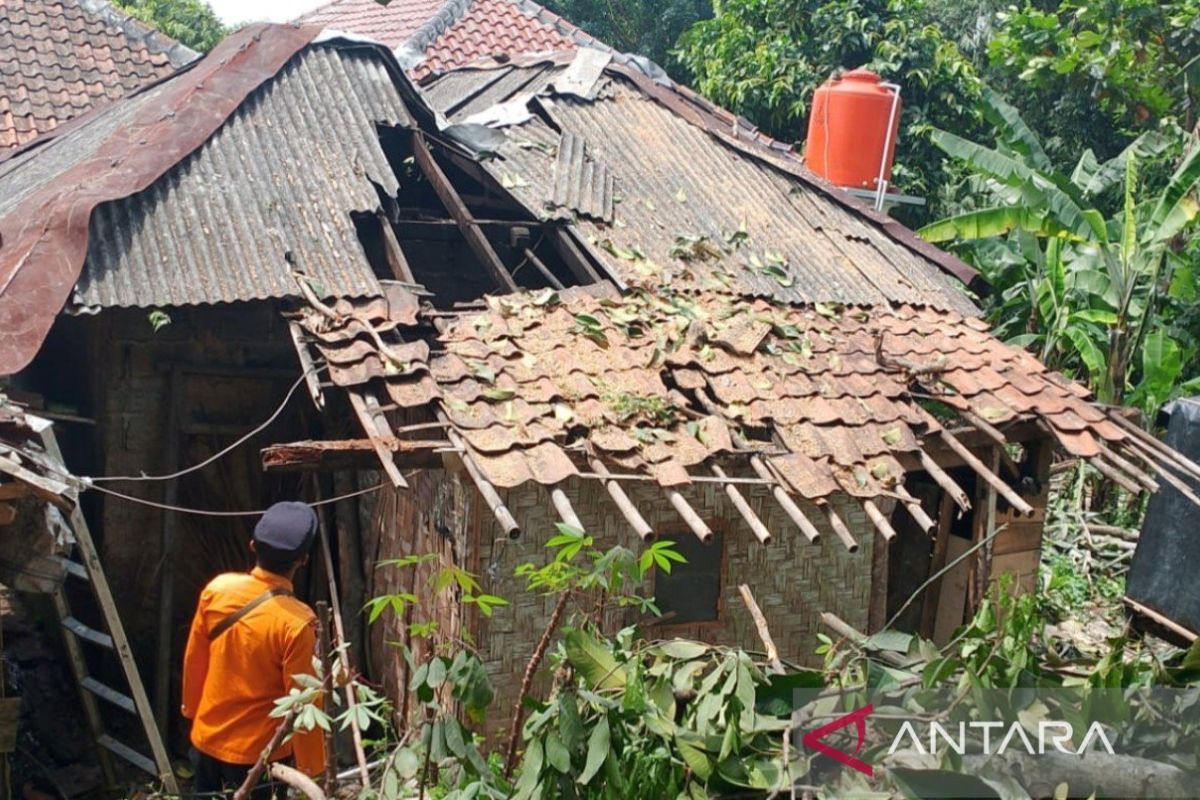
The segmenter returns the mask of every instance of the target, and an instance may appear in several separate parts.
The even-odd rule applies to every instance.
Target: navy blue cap
[[[317,517],[312,508],[303,502],[287,501],[274,504],[264,513],[254,529],[253,539],[278,551],[291,552],[306,550],[311,544],[317,529]]]

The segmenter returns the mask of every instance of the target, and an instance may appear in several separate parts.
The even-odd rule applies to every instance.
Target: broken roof
[[[28,493],[61,507],[68,507],[75,502],[76,491],[68,482],[70,478],[60,459],[47,453],[41,438],[41,426],[50,424],[44,420],[36,420],[27,415],[22,407],[15,404],[0,390],[0,500],[14,500]],[[19,492],[11,489],[14,484],[20,487]]]
[[[3,0],[0,4],[0,156],[96,106],[118,98],[198,58],[197,53],[112,7],[103,0]]]
[[[443,328],[434,345],[402,340],[413,303],[305,310],[300,322],[312,343],[302,348],[309,363],[328,366],[330,381],[350,392],[369,435],[389,465],[406,431],[389,427],[380,410],[427,408],[446,425],[452,447],[484,486],[501,489],[532,483],[553,486],[573,477],[655,481],[669,493],[696,480],[716,480],[727,473],[782,489],[785,494],[820,506],[839,493],[862,502],[882,532],[891,535],[886,519],[870,512],[893,500],[920,515],[904,486],[905,472],[923,468],[965,503],[966,496],[940,466],[966,463],[1018,510],[1030,511],[1018,492],[971,451],[953,431],[965,427],[989,447],[1009,443],[1006,432],[1023,423],[1133,489],[1157,488],[1152,472],[1168,478],[1172,460],[1148,446],[1120,416],[1093,404],[1086,389],[1044,368],[1029,352],[1002,343],[975,317],[901,304],[860,307],[817,303],[800,307],[767,299],[751,300],[724,289],[678,291],[667,289],[607,293],[574,289],[488,298],[487,310],[464,312]]]
[[[341,40],[311,45],[319,29],[257,25],[238,31],[192,68],[52,132],[0,166],[0,372],[15,373],[32,358],[55,317],[68,301],[77,308],[182,305],[297,295],[294,271],[300,271],[331,295],[374,295],[381,289],[357,235],[352,212],[373,212],[380,204],[379,190],[394,196],[399,185],[379,142],[375,124],[406,124],[409,120],[392,58],[378,46]],[[330,88],[340,101],[328,103]]]
[[[978,275],[957,259],[928,245],[907,229],[812,175],[794,154],[741,127],[739,121],[673,86],[664,86],[594,50],[582,49],[570,58],[540,57],[457,70],[426,83],[424,90],[431,103],[457,125],[446,131],[487,154],[482,166],[535,215],[569,221],[581,236],[581,243],[622,284],[671,282],[676,286],[727,287],[749,294],[799,303],[830,301],[865,305],[907,303],[970,314],[977,312],[957,281],[974,282]]]

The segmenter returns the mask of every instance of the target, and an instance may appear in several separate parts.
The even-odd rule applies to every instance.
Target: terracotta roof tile
[[[908,305],[831,309],[746,299],[726,290],[701,292],[634,291],[600,300],[579,289],[488,298],[489,309],[456,317],[429,353],[422,343],[400,344],[403,327],[389,330],[388,352],[402,354],[403,369],[388,372],[365,330],[352,342],[338,341],[329,366],[337,384],[339,370],[357,379],[354,391],[372,393],[382,380],[386,397],[407,408],[433,402],[463,436],[466,452],[487,480],[502,489],[531,481],[552,485],[586,468],[585,453],[599,458],[615,472],[636,472],[669,487],[686,483],[708,463],[745,458],[747,447],[763,456],[791,493],[813,501],[843,492],[859,498],[895,498],[908,464],[945,429],[921,398],[931,396],[996,426],[1039,419],[1069,453],[1090,459],[1126,442],[1128,435],[1059,376],[1027,370],[1018,351],[996,339],[972,319]],[[321,351],[330,347],[321,339],[344,329],[309,311],[307,325]]]
[[[97,104],[123,96],[194,58],[196,54],[169,38],[146,27],[97,0],[0,0],[0,155],[48,131]]]

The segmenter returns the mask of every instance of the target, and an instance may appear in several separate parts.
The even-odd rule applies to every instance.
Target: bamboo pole
[[[919,500],[910,493],[902,486],[897,486],[895,490],[906,510],[918,525],[927,535],[937,529],[937,524],[924,510]]]
[[[952,477],[935,462],[929,454],[922,450],[920,456],[922,466],[930,476],[951,498],[963,513],[970,510],[972,506],[969,498],[965,491],[954,481]]]
[[[617,507],[638,535],[646,542],[651,542],[657,538],[653,529],[639,512],[617,481],[603,478],[610,474],[605,465],[596,458],[592,457],[588,459],[592,470],[602,477],[605,488]]]
[[[997,475],[990,469],[964,445],[948,432],[942,431],[940,436],[950,449],[954,452],[986,482],[995,489],[1015,509],[1023,515],[1030,516],[1034,513],[1034,509]]]
[[[755,472],[765,479],[771,479],[772,483],[771,490],[776,501],[809,541],[814,544],[820,540],[820,531],[808,518],[788,494],[777,477],[773,475],[768,465],[760,456],[755,455],[750,457],[750,463]]]
[[[583,524],[573,508],[563,489],[559,487],[556,487],[551,490],[551,500],[562,521],[567,525],[580,531],[584,530]]]
[[[848,527],[842,519],[836,513],[830,504],[825,503],[822,508],[832,529],[850,553],[858,552],[858,544],[854,539]]]
[[[1165,467],[1154,461],[1147,461],[1150,467],[1155,471],[1170,485],[1182,494],[1195,505],[1200,506],[1200,498],[1192,490],[1185,481],[1173,474]]]
[[[876,528],[883,536],[886,540],[890,541],[896,537],[896,532],[886,517],[871,499],[866,499],[861,502],[864,509],[870,519]]]
[[[713,540],[715,534],[677,490],[668,490],[668,498],[670,502],[692,531],[705,545]]]
[[[1143,486],[1111,465],[1102,456],[1088,460],[1089,464],[1102,474],[1133,495],[1142,494]]]
[[[1161,459],[1175,464],[1179,470],[1200,481],[1200,465],[1167,445],[1156,437],[1142,429],[1119,414],[1110,414],[1109,419],[1132,434],[1133,438],[1147,449],[1159,455]]]
[[[1117,467],[1134,479],[1147,490],[1151,492],[1157,492],[1160,487],[1157,481],[1134,463],[1119,453],[1112,447],[1101,442],[1100,447],[1106,459],[1110,461]]]
[[[461,437],[453,427],[448,427],[446,432],[449,440],[460,451],[463,464],[484,500],[506,534],[511,539],[519,538],[521,533],[519,525],[500,497],[496,489],[482,474],[472,459]],[[449,423],[443,411],[438,411],[439,420]]]
[[[329,604],[324,601],[317,601],[315,605],[318,623],[318,657],[322,666],[322,675],[329,675],[333,669],[332,648],[330,631],[331,621]],[[327,794],[334,792],[337,770],[337,757],[335,739],[332,729],[324,732],[326,760],[323,791]]]
[[[763,544],[770,544],[772,537],[769,530],[735,486],[725,483],[724,489],[731,502],[749,526],[756,537]],[[723,478],[727,477],[722,468],[714,464],[711,468],[716,476]]]
[[[774,672],[781,675],[785,670],[779,656],[778,649],[770,633],[766,619],[747,584],[740,584],[738,588],[744,603],[750,613],[758,634],[765,648],[767,660]]]

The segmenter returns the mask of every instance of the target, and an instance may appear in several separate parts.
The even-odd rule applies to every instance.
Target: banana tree
[[[1124,402],[1133,376],[1139,378],[1130,399],[1149,408],[1163,402],[1183,367],[1183,349],[1158,324],[1158,315],[1176,266],[1185,258],[1186,236],[1200,213],[1195,193],[1200,185],[1200,145],[1177,129],[1143,135],[1114,159],[1100,164],[1090,150],[1084,153],[1069,176],[1055,169],[1035,134],[1004,99],[990,90],[985,92],[986,115],[997,131],[996,145],[990,148],[944,131],[932,134],[936,145],[973,171],[983,206],[927,226],[919,232],[930,242],[974,242],[981,267],[1004,265],[1022,270],[1024,278],[1000,298],[1000,308],[1010,311],[1024,303],[1029,315],[1025,330],[1010,337],[1019,344],[1039,346],[1043,359],[1054,366],[1079,366],[1102,401]],[[1174,155],[1178,164],[1164,188],[1149,198],[1142,198],[1139,164]],[[1114,193],[1121,198],[1111,214],[1101,209]],[[1141,351],[1141,364],[1132,363]]]

